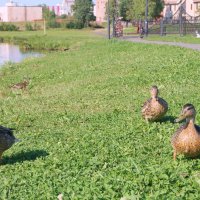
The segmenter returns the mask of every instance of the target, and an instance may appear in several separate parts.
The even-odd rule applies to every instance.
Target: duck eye
[[[192,110],[194,108],[192,107],[188,107],[187,110]]]

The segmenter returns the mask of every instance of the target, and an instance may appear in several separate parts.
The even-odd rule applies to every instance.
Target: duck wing
[[[173,135],[171,139],[171,143],[174,144],[177,139],[182,131],[186,128],[187,128],[187,124],[182,124],[184,125],[181,125]]]
[[[13,134],[13,131],[14,129],[1,126],[0,127],[0,134],[7,134],[11,136],[15,136]]]
[[[195,128],[198,134],[200,135],[200,126],[199,126],[195,124]]]
[[[144,103],[142,107],[142,112],[144,112],[148,110],[149,109],[150,109],[152,98],[149,99],[145,102]]]
[[[158,96],[158,101],[167,111],[168,109],[168,103],[163,99],[159,97]]]

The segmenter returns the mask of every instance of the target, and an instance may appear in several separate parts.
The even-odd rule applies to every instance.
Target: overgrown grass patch
[[[98,38],[91,38],[87,36],[77,36],[82,32],[75,32],[76,36],[75,42],[82,46],[74,51],[48,53],[46,57],[34,59],[28,59],[19,64],[10,64],[1,69],[0,90],[3,95],[0,96],[0,123],[5,126],[16,128],[16,136],[22,140],[4,154],[4,164],[0,168],[1,175],[0,199],[56,199],[59,193],[63,193],[65,199],[119,199],[124,196],[130,199],[198,199],[200,192],[199,185],[200,159],[187,159],[181,156],[174,162],[172,158],[172,149],[170,143],[171,136],[179,125],[171,123],[170,119],[178,115],[183,104],[190,102],[196,106],[197,111],[200,111],[199,98],[199,52],[177,47],[137,44],[114,40],[108,41]],[[170,108],[166,120],[162,122],[146,124],[141,118],[140,111],[142,103],[149,97],[149,87],[154,84],[160,87],[160,95],[168,101]],[[25,75],[31,78],[28,91],[17,95],[9,90],[9,86],[13,83],[21,81]],[[200,113],[197,117],[197,123],[200,123]],[[61,39],[58,32],[53,32]]]
[[[198,38],[196,38],[195,33],[193,34],[182,36],[181,36],[178,34],[167,34],[166,36],[154,35],[150,35],[146,38],[144,39],[151,40],[160,41],[175,42],[191,43],[194,44],[200,44],[200,39]]]
[[[47,30],[47,33],[45,34],[41,31],[35,31],[33,34],[32,31],[28,31],[8,32],[4,32],[0,33],[0,42],[7,42],[15,44],[20,45],[21,48],[29,50],[34,50],[32,49],[39,50],[66,50],[73,49],[85,44],[85,42],[89,42],[91,41],[98,40],[98,37],[91,33],[91,31],[87,30],[83,30],[78,34],[77,35],[77,31],[71,30],[67,30],[60,29],[56,30]]]

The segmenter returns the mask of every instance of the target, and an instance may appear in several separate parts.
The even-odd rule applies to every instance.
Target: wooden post
[[[44,35],[46,35],[46,21],[44,17],[44,25],[43,23],[44,31]]]

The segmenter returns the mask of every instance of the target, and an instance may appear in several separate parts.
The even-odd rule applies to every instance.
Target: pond
[[[20,62],[24,59],[30,57],[38,57],[42,56],[42,54],[38,52],[28,51],[23,51],[18,47],[20,46],[4,43],[0,43],[0,67],[7,62],[11,62],[16,63]]]

